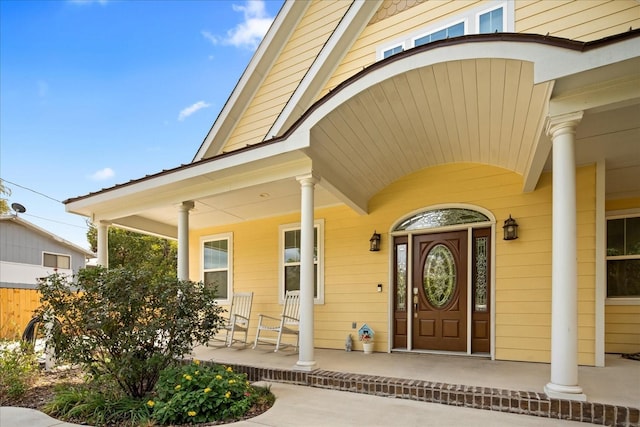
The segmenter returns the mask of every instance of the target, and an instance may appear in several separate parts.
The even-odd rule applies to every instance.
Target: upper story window
[[[384,59],[408,49],[419,46],[439,40],[470,34],[505,32],[513,32],[515,27],[515,9],[513,1],[497,1],[492,3],[491,7],[487,9],[487,5],[470,9],[459,14],[453,15],[412,33],[384,44],[377,49],[377,59]]]
[[[279,302],[283,302],[286,291],[295,290],[300,290],[301,243],[301,230],[299,224],[289,224],[280,227],[280,241],[279,245],[280,261]],[[323,280],[324,276],[323,267],[323,228],[324,222],[318,219],[314,224],[314,303],[324,303],[324,293]]]
[[[216,299],[223,304],[228,302],[232,293],[232,254],[233,242],[231,233],[210,236],[201,237],[202,264],[202,280],[208,286],[215,286],[217,290],[216,293]]]
[[[640,297],[640,216],[611,217],[607,221],[607,298],[631,297]]]
[[[56,254],[44,252],[43,255],[43,266],[46,267],[60,269],[71,269],[71,256],[67,255]]]

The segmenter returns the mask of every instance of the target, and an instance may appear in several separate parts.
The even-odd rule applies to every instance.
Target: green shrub
[[[95,376],[107,375],[115,381],[125,395],[135,398],[142,398],[152,391],[162,371],[190,352],[195,344],[203,344],[209,341],[222,325],[221,309],[215,301],[215,290],[200,283],[189,282],[159,275],[156,271],[96,268],[80,270],[75,280],[62,274],[54,274],[42,279],[39,286],[43,307],[38,314],[44,318],[50,312],[61,321],[61,326],[54,335],[56,357],[75,364],[80,364]]]
[[[168,369],[163,372],[156,388],[156,398],[148,400],[147,405],[153,409],[153,417],[161,424],[173,424],[200,423],[221,420],[235,419],[243,416],[263,393],[250,385],[245,374],[240,374],[233,372],[232,368],[218,365],[212,366],[204,366],[195,360],[192,364]]]
[[[22,397],[38,373],[38,363],[31,344],[22,341],[12,342],[0,342],[0,404],[10,399]]]

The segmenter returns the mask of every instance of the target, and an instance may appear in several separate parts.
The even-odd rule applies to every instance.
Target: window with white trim
[[[495,2],[491,9],[485,5],[470,9],[447,19],[440,20],[419,30],[410,33],[398,39],[391,40],[377,48],[377,59],[382,60],[401,52],[406,48],[412,48],[439,40],[470,34],[475,34],[503,32],[513,32],[515,27],[515,7],[513,1]]]
[[[299,223],[280,226],[279,253],[280,255],[279,300],[282,304],[284,300],[284,296],[287,291],[300,289],[301,241],[301,231]],[[324,303],[323,268],[323,232],[324,220],[316,220],[314,224],[314,302],[320,304]]]
[[[233,242],[231,232],[224,234],[201,237],[202,267],[202,272],[201,279],[207,286],[216,287],[216,300],[223,304],[228,302],[232,293],[232,284]]]
[[[640,216],[624,216],[607,218],[607,251],[606,255],[607,271],[607,298],[640,298]]]
[[[65,255],[52,253],[43,252],[43,266],[46,267],[58,269],[71,269],[71,258],[69,255]]]

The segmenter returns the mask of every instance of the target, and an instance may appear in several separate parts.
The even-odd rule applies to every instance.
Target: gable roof
[[[74,251],[82,254],[88,257],[95,257],[94,253],[83,248],[62,238],[57,235],[39,227],[32,223],[23,219],[16,215],[0,215],[0,221],[13,222],[34,232],[49,239],[56,241],[56,242],[65,246]]]

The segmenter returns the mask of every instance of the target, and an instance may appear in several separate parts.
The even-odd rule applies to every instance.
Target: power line
[[[23,189],[27,190],[44,197],[59,203],[62,203],[62,201],[56,199],[45,194],[27,187],[21,185],[10,181],[5,179],[0,179],[3,181],[10,184]]]
[[[48,221],[68,226],[79,228],[85,230],[86,230],[90,227],[86,226],[82,226],[68,223],[51,219],[38,216],[26,213],[24,213],[19,215],[23,215]]]

